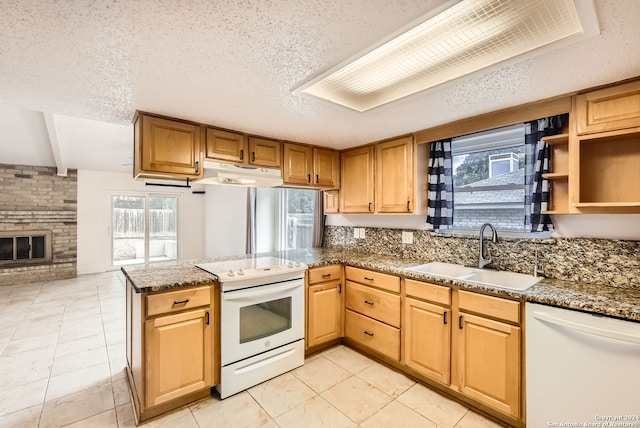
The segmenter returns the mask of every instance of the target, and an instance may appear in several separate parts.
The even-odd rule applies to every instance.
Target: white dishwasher
[[[538,304],[526,303],[526,409],[527,427],[640,427],[640,323],[621,320]]]

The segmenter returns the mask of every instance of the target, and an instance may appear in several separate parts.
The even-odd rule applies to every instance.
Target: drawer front
[[[346,292],[346,308],[362,314],[398,328],[400,327],[400,309],[401,305],[400,296],[392,294],[379,290],[349,281],[347,281]]]
[[[381,288],[392,292],[399,293],[400,291],[400,278],[397,276],[375,272],[369,270],[347,266],[345,269],[345,273],[346,279],[364,284]]]
[[[460,290],[459,293],[459,309],[485,315],[513,323],[520,324],[520,302]]]
[[[400,359],[400,330],[346,309],[345,326],[345,336],[350,339],[366,346],[397,361]]]
[[[598,132],[603,132],[640,126],[640,80],[582,94],[576,96],[578,134],[582,134]]]
[[[448,287],[407,279],[405,281],[405,289],[406,295],[448,306],[451,306],[451,289]]]
[[[326,266],[309,269],[308,273],[309,275],[309,284],[313,284],[328,281],[341,279],[341,265],[329,265],[331,266]]]
[[[156,294],[147,295],[146,300],[147,312],[147,316],[153,316],[166,313],[170,313],[180,311],[187,309],[210,305],[211,301],[211,286],[200,287],[181,290],[164,292]]]

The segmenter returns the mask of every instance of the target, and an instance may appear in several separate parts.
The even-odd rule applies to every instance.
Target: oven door
[[[221,362],[223,366],[261,353],[295,341],[304,338],[304,280],[302,278],[293,280],[243,289],[223,292],[221,302]]]

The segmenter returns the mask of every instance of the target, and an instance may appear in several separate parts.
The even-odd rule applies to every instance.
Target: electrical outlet
[[[359,238],[364,239],[365,237],[365,228],[360,228]]]
[[[353,236],[356,240],[357,239],[360,237],[360,229],[358,228],[354,228],[353,231]]]
[[[409,232],[403,231],[402,234],[402,243],[405,244],[413,244],[413,232]]]

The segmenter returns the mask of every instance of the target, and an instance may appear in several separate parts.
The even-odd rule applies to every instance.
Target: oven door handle
[[[289,283],[277,286],[259,286],[246,290],[227,292],[221,294],[224,301],[239,300],[256,297],[257,296],[266,296],[283,292],[303,286],[302,281],[296,281],[293,283]]]

